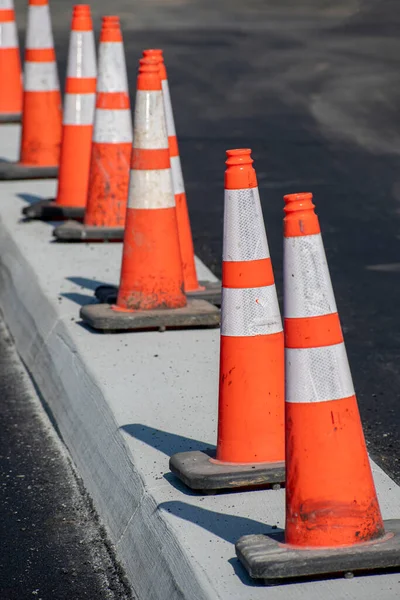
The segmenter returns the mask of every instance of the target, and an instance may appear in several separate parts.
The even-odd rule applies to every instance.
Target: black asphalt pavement
[[[114,552],[99,521],[81,481],[71,465],[69,457],[56,434],[16,353],[13,343],[0,315],[0,393],[1,401],[0,424],[0,505],[1,509],[0,528],[0,600],[133,600],[122,570],[115,559]]]
[[[114,0],[111,11],[122,16],[129,77],[133,100],[137,61],[144,47],[162,47],[166,58],[196,250],[200,257],[219,275],[221,260],[224,161],[226,148],[251,147],[253,151],[278,291],[282,293],[282,196],[289,192],[312,191],[315,198],[370,454],[400,484],[400,14],[398,0],[251,0],[244,2],[237,0]],[[23,595],[0,596],[7,599],[31,597],[33,590],[65,581],[65,589],[82,579],[79,575],[88,551],[83,546],[81,560],[70,559],[66,549],[74,547],[76,538],[64,529],[65,522],[89,518],[57,504],[57,499],[70,495],[65,489],[69,464],[59,467],[46,447],[45,433],[39,433],[24,393],[2,365],[0,387],[5,398],[2,413],[2,463],[12,471],[5,479],[7,496],[2,500],[13,533],[6,533],[6,547],[25,537],[30,542],[18,552],[1,553],[0,561],[6,561],[7,586],[19,585]],[[60,76],[64,79],[68,37],[67,29],[72,0],[51,2]],[[44,549],[48,544],[56,523],[60,552],[39,550],[33,529],[41,527]],[[92,6],[97,33],[101,15],[111,12],[105,0],[99,0]],[[44,461],[39,476],[28,445],[34,444]],[[24,24],[25,0],[16,0],[21,30]],[[63,592],[53,598],[105,597]],[[41,559],[45,581],[34,575],[34,566]],[[100,581],[93,572],[92,590]],[[10,454],[8,448],[15,444],[16,451]]]

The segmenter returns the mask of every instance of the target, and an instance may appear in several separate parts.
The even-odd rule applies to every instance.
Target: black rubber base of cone
[[[236,553],[240,561],[252,578],[262,580],[268,584],[272,583],[279,584],[291,579],[344,575],[348,577],[357,573],[366,574],[372,571],[383,571],[387,569],[400,569],[400,520],[389,520],[384,522],[386,533],[386,537],[379,541],[338,548],[299,549],[285,545],[282,532],[278,535],[251,535],[243,536],[236,544]]]
[[[188,298],[194,299],[205,300],[216,306],[221,306],[221,283],[219,282],[200,281],[198,284],[206,289],[194,292],[189,292],[186,294]],[[117,298],[118,290],[117,286],[107,285],[100,285],[95,290],[95,295],[98,300],[103,303],[115,303]]]
[[[236,465],[228,463],[224,464],[212,462],[212,457],[204,452],[195,451],[177,453],[171,457],[169,463],[170,470],[190,489],[206,492],[265,486],[279,488],[285,481],[285,462],[271,463],[253,463]]]
[[[53,234],[57,240],[65,242],[78,242],[99,241],[120,242],[123,240],[124,230],[123,228],[113,227],[103,227],[87,226],[76,221],[69,220],[54,229]]]
[[[19,163],[3,161],[5,162],[0,162],[0,180],[13,180],[36,179],[49,179],[58,177],[58,167],[49,166],[47,167],[26,166]]]
[[[80,315],[84,322],[94,329],[106,332],[145,330],[158,330],[163,331],[169,328],[193,328],[218,327],[220,320],[220,311],[208,302],[201,300],[188,300],[187,306],[176,309],[163,309],[143,311],[115,311],[110,304],[94,304],[83,306],[80,311]]]
[[[46,221],[52,221],[70,219],[78,219],[84,217],[85,208],[70,206],[65,206],[57,204],[54,200],[42,200],[22,208],[22,215],[28,219],[38,219]]]
[[[0,124],[11,124],[20,123],[21,121],[21,117],[22,117],[21,113],[0,113]]]

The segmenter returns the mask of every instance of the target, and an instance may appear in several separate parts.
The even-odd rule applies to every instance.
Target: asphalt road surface
[[[370,454],[400,484],[400,314],[400,13],[397,0],[246,0],[114,0],[110,9],[122,19],[132,100],[134,96],[137,61],[144,47],[162,47],[165,53],[197,254],[219,275],[221,259],[224,161],[226,148],[251,147],[253,151],[278,290],[282,291],[282,195],[289,192],[313,191],[318,212]],[[60,76],[64,79],[70,14],[73,1],[57,0],[51,6]],[[92,6],[97,34],[102,14],[110,14],[108,2],[97,0]],[[24,26],[25,0],[15,0],[21,32]],[[13,430],[3,425],[3,442]],[[3,413],[1,418],[7,425],[7,414]]]
[[[0,315],[0,395],[1,399],[0,434],[0,600],[134,600],[131,592],[104,531],[66,452],[44,410],[29,378],[17,354],[12,340]]]

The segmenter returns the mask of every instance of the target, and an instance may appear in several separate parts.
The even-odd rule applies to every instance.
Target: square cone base
[[[180,452],[171,457],[169,463],[170,470],[190,489],[206,492],[265,486],[277,489],[285,482],[285,462],[269,463],[260,463],[238,464],[213,462],[212,457],[204,452],[199,451]]]
[[[70,219],[78,219],[84,217],[85,207],[67,206],[58,204],[53,200],[41,200],[23,208],[22,215],[28,219],[38,219],[46,221],[50,221]]]
[[[80,311],[80,315],[84,322],[94,329],[105,332],[143,330],[164,330],[170,328],[191,328],[218,327],[220,322],[220,310],[204,300],[188,300],[186,307],[174,309],[168,309],[125,311],[114,310],[110,304],[94,304],[83,306]]]
[[[41,179],[58,178],[58,166],[44,166],[24,165],[20,163],[3,161],[5,162],[0,162],[0,180],[12,180],[35,179]]]
[[[221,306],[221,283],[219,282],[200,281],[199,285],[205,289],[194,292],[190,292],[186,293],[188,299],[192,299],[205,300],[216,306]],[[103,303],[109,303],[111,304],[116,302],[119,287],[110,285],[100,285],[95,290],[95,295],[98,300]]]
[[[249,535],[241,537],[236,544],[236,553],[240,561],[252,578],[263,580],[267,584],[279,584],[291,579],[308,578],[338,575],[349,577],[356,573],[367,574],[371,571],[382,571],[389,569],[400,568],[400,520],[389,520],[384,522],[386,534],[381,540],[345,547],[325,548],[312,549],[308,548],[301,549],[285,545],[283,532],[280,536],[268,535]]]
[[[53,234],[57,240],[67,242],[74,242],[103,241],[110,241],[123,242],[124,228],[112,227],[88,226],[73,220],[69,220],[54,229]]]
[[[20,123],[21,121],[21,117],[22,117],[21,113],[0,113],[0,124],[5,124]]]

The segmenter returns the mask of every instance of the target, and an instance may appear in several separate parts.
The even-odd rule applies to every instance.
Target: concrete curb
[[[266,588],[255,585],[249,580],[235,557],[234,543],[242,534],[261,533],[284,523],[284,491],[239,493],[216,496],[198,496],[190,493],[168,473],[168,459],[173,452],[210,447],[215,443],[218,372],[219,330],[102,335],[93,333],[79,323],[79,305],[93,300],[93,290],[99,283],[117,283],[121,245],[103,244],[64,245],[53,242],[51,224],[20,221],[21,209],[30,200],[54,195],[55,181],[19,181],[0,183],[0,304],[18,349],[54,419],[114,544],[137,596],[146,600],[285,599],[353,599],[398,598],[398,574],[304,583],[280,587]],[[399,517],[400,489],[377,466],[372,465],[384,518]],[[8,126],[1,129],[2,146],[0,155],[11,157],[15,152],[16,126]],[[202,279],[215,279],[199,261],[199,274]]]

